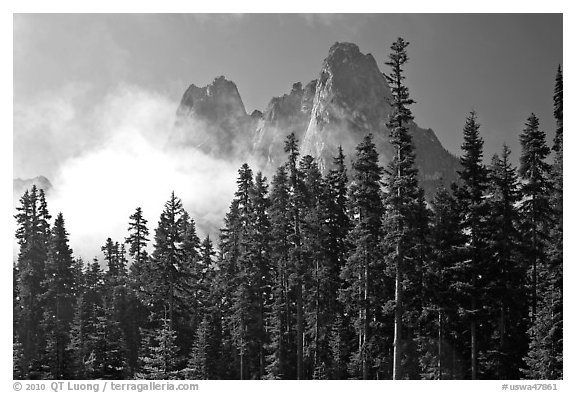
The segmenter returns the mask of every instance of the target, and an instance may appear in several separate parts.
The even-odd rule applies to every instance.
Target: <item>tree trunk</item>
[[[318,258],[316,258],[315,265],[316,288],[315,305],[315,340],[314,363],[314,368],[318,367],[318,363],[319,361],[318,357],[319,349],[319,323],[320,303],[319,299],[320,295],[319,270],[319,263]]]
[[[503,374],[502,370],[503,366],[503,358],[505,339],[505,314],[503,300],[501,300],[500,310],[499,323],[499,349],[498,364],[497,375],[498,379],[503,379]]]
[[[438,379],[442,381],[442,311],[443,310],[439,309],[438,320],[439,327],[438,332]]]
[[[243,380],[244,372],[244,356],[243,351],[244,353],[243,343],[243,339],[242,337],[243,333],[243,329],[241,325],[240,347],[240,380]]]
[[[368,260],[367,255],[365,260],[364,283],[364,335],[362,355],[363,377],[364,380],[367,380],[369,376],[368,369],[368,365],[367,344],[369,337],[369,281],[369,273]]]
[[[302,308],[303,310],[302,293],[302,284],[300,276],[297,281],[297,345],[297,379],[299,380],[303,379],[303,315]]]
[[[394,324],[394,336],[393,375],[392,379],[396,380],[401,378],[401,369],[402,347],[401,349],[402,341],[402,302],[400,260],[400,246],[398,242],[396,249],[397,256],[395,265],[396,269],[395,280],[395,299]]]
[[[262,291],[260,291],[259,297],[260,301],[259,326],[259,339],[258,337],[259,345],[259,379],[263,378],[265,371],[265,365],[264,342],[264,337],[266,333],[264,325],[264,301]]]
[[[471,334],[471,379],[473,380],[477,379],[477,343],[476,320],[476,300],[473,296],[472,303],[472,309],[474,313],[472,318],[470,330]]]

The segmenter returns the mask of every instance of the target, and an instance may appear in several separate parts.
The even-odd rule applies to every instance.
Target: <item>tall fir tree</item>
[[[266,319],[270,306],[272,283],[272,276],[270,240],[269,204],[267,179],[259,171],[254,180],[254,184],[250,193],[250,201],[252,208],[249,221],[247,256],[253,269],[251,276],[255,291],[256,313],[254,329],[255,348],[257,359],[257,365],[255,375],[257,379],[262,379],[266,373],[266,352],[265,348],[268,342]]]
[[[324,249],[326,260],[327,275],[325,284],[326,310],[330,313],[327,356],[329,360],[328,373],[329,378],[336,379],[342,379],[346,375],[346,367],[349,351],[348,339],[352,332],[347,323],[344,313],[343,306],[338,297],[339,290],[343,283],[340,277],[342,269],[347,259],[349,247],[348,238],[351,226],[351,221],[347,211],[348,201],[348,178],[345,157],[341,145],[337,154],[333,159],[333,166],[326,176],[326,185],[324,189],[325,228]]]
[[[44,358],[44,362],[49,368],[51,377],[55,379],[63,379],[69,377],[68,372],[69,361],[66,351],[70,338],[69,333],[74,314],[74,297],[75,289],[72,251],[68,244],[68,234],[66,230],[63,216],[60,212],[56,218],[52,229],[46,269],[46,278],[43,284],[46,289],[41,298],[46,305],[42,325],[46,335],[47,344]]]
[[[382,238],[382,219],[383,209],[381,183],[382,169],[378,164],[378,155],[373,142],[373,137],[370,133],[356,148],[356,157],[352,165],[352,182],[349,188],[349,211],[353,218],[353,227],[349,235],[350,252],[340,275],[344,283],[339,295],[345,311],[350,316],[357,338],[357,349],[353,354],[348,367],[351,375],[356,378],[368,379],[372,377],[372,371],[375,366],[377,353],[386,353],[376,351],[377,345],[383,345],[386,340],[378,336],[382,329],[381,317],[382,297],[386,295],[383,286],[383,264],[379,245]]]
[[[475,112],[471,112],[466,121],[463,132],[464,138],[462,149],[464,153],[460,160],[462,169],[459,173],[461,185],[457,193],[460,205],[465,207],[463,218],[463,229],[467,236],[467,251],[466,262],[459,265],[470,286],[461,288],[466,292],[469,299],[469,305],[462,305],[466,318],[469,322],[470,346],[470,379],[477,379],[479,375],[479,327],[483,318],[482,309],[483,288],[485,287],[485,279],[491,279],[484,274],[488,260],[488,232],[487,223],[488,206],[485,198],[488,185],[488,171],[483,162],[483,140],[479,134],[480,125],[477,121],[477,116]]]
[[[231,283],[234,287],[233,293],[231,321],[231,330],[239,358],[239,379],[249,379],[255,365],[253,349],[251,345],[254,325],[253,317],[256,313],[253,273],[255,269],[248,255],[249,241],[248,237],[252,207],[250,195],[253,185],[253,178],[252,171],[246,163],[238,170],[237,189],[234,200],[238,210],[237,221],[235,231],[239,241],[239,251],[236,270],[237,274]]]
[[[288,278],[290,289],[295,298],[296,316],[296,379],[305,379],[304,360],[304,281],[307,272],[307,265],[304,259],[302,247],[302,226],[304,203],[304,199],[302,178],[302,174],[298,167],[298,159],[300,155],[298,141],[293,132],[287,136],[284,146],[284,152],[288,154],[288,158],[286,165],[288,172],[288,182],[289,190],[288,207],[290,218],[291,227],[290,234],[288,238],[290,244],[288,270]]]
[[[494,277],[490,284],[489,292],[492,296],[490,303],[491,319],[499,321],[492,333],[493,341],[490,346],[492,350],[488,355],[488,361],[492,369],[487,372],[491,378],[504,379],[520,379],[519,371],[523,365],[522,354],[526,353],[527,341],[526,332],[527,328],[528,308],[526,285],[526,269],[520,254],[521,237],[518,230],[519,214],[517,206],[520,200],[519,185],[515,167],[512,166],[510,158],[511,152],[508,146],[504,145],[501,156],[494,155],[489,173],[490,184],[488,201],[490,213],[489,219],[490,227],[490,244],[489,249],[492,263],[484,274]]]
[[[42,295],[45,290],[44,282],[46,275],[45,271],[47,262],[50,239],[50,221],[51,217],[48,211],[44,192],[33,185],[30,190],[26,191],[20,199],[20,206],[16,208],[17,212],[15,216],[17,224],[16,238],[20,249],[15,271],[18,297],[15,307],[14,324],[18,333],[15,338],[21,345],[22,372],[25,377],[36,378],[41,371],[40,357],[44,350],[45,342],[41,324],[43,318],[44,306]]]
[[[291,230],[289,207],[289,189],[288,176],[285,166],[280,166],[273,178],[270,196],[271,252],[271,261],[273,261],[272,287],[271,291],[272,295],[271,307],[267,316],[267,323],[270,327],[270,340],[267,357],[266,378],[271,379],[293,379],[295,374],[293,368],[293,362],[288,361],[293,353],[292,317],[293,309],[289,294],[288,273],[288,268],[290,244],[288,240]]]
[[[551,225],[552,211],[550,201],[552,186],[550,179],[551,165],[546,161],[551,151],[546,143],[546,136],[539,126],[539,120],[535,115],[531,114],[520,137],[522,149],[520,160],[519,176],[522,181],[521,191],[523,198],[520,207],[520,211],[523,218],[520,228],[523,238],[527,240],[527,244],[525,248],[526,258],[530,265],[531,307],[531,318],[534,323],[537,312],[537,306],[540,295],[538,289],[539,277],[546,262],[545,253],[545,245]]]
[[[189,289],[187,281],[189,271],[187,271],[182,246],[186,225],[184,211],[181,200],[172,193],[170,199],[166,202],[155,233],[155,240],[149,279],[148,292],[152,306],[152,312],[156,313],[156,318],[160,319],[166,311],[166,319],[171,323],[171,329],[175,331],[178,315],[188,304],[187,300]]]
[[[302,175],[302,184],[304,194],[301,231],[302,237],[302,256],[309,268],[303,277],[303,311],[305,323],[304,339],[306,346],[304,368],[304,378],[327,378],[326,369],[329,361],[328,354],[328,346],[329,326],[335,309],[327,309],[333,304],[330,300],[337,294],[329,292],[331,281],[329,274],[329,263],[327,249],[327,215],[325,193],[326,185],[317,164],[311,156],[307,155],[302,158],[299,165],[299,169]]]
[[[550,224],[549,235],[546,240],[545,261],[541,269],[539,282],[537,288],[540,292],[535,319],[529,331],[530,341],[529,350],[525,359],[528,367],[524,371],[525,376],[532,379],[563,379],[563,373],[563,206],[563,81],[562,70],[559,65],[556,77],[553,99],[554,107],[554,117],[556,121],[556,131],[553,148],[555,154],[553,163],[550,169],[552,190],[550,194]],[[534,231],[532,244],[538,244],[538,232]],[[544,150],[541,146],[540,154],[544,155]],[[533,197],[537,198],[538,193],[534,193]],[[546,195],[539,195],[544,200]],[[533,208],[538,207],[535,203]],[[524,229],[530,226],[526,225]]]
[[[443,379],[464,379],[462,360],[464,352],[464,333],[467,329],[464,325],[461,316],[462,305],[467,304],[469,300],[465,293],[468,286],[468,277],[463,274],[465,270],[460,268],[465,261],[466,253],[466,237],[462,229],[462,218],[463,210],[453,194],[442,186],[437,192],[432,202],[431,233],[431,242],[432,250],[430,263],[425,267],[424,281],[429,296],[430,313],[438,313],[438,322],[434,325],[437,330],[436,354],[433,349],[427,365],[423,364],[424,378]]]
[[[414,213],[417,209],[419,192],[414,150],[411,136],[408,131],[409,122],[414,118],[408,106],[414,103],[405,84],[404,66],[408,60],[406,49],[409,43],[399,37],[391,47],[392,52],[386,64],[391,67],[391,73],[385,77],[391,87],[393,112],[387,124],[390,134],[390,142],[395,151],[394,155],[386,170],[385,182],[387,190],[384,201],[386,209],[385,225],[387,229],[384,248],[387,253],[389,262],[393,267],[395,285],[394,334],[393,379],[402,379],[402,373],[403,349],[404,345],[402,336],[404,308],[403,294],[405,285],[411,285],[406,281],[410,279],[406,273],[409,267],[405,266],[410,258],[411,243],[415,234],[415,220]]]

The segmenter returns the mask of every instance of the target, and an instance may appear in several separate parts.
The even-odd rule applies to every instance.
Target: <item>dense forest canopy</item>
[[[245,164],[238,170],[237,189],[217,239],[198,237],[195,222],[174,192],[170,195],[153,231],[140,206],[127,218],[125,239],[102,239],[101,255],[90,262],[73,257],[63,212],[52,219],[44,192],[34,186],[22,195],[16,216],[19,253],[13,268],[13,377],[34,379],[563,379],[562,208],[563,188],[562,159],[563,150],[562,69],[558,68],[552,102],[557,126],[553,146],[548,147],[537,116],[531,113],[520,135],[522,150],[519,168],[513,167],[507,145],[485,166],[481,128],[476,113],[471,112],[464,123],[460,178],[450,189],[442,187],[427,198],[418,183],[414,149],[409,129],[412,100],[404,83],[407,42],[400,38],[391,46],[386,77],[391,87],[393,112],[387,125],[395,155],[386,168],[380,166],[372,135],[367,135],[354,152],[338,151],[330,171],[324,176],[313,156],[300,154],[299,143],[293,133],[285,138],[284,161],[270,181]],[[345,163],[348,153],[353,159],[349,169]]]

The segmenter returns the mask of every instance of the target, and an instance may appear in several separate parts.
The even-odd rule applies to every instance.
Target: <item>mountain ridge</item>
[[[369,53],[365,55],[355,43],[337,42],[330,47],[317,78],[305,84],[298,82],[294,83],[289,91],[270,100],[265,110],[247,114],[240,93],[234,83],[221,76],[205,87],[190,86],[184,94],[176,113],[176,128],[180,138],[178,143],[190,143],[206,152],[223,157],[229,157],[235,153],[254,162],[257,169],[270,176],[284,161],[284,140],[288,134],[294,132],[299,141],[302,155],[310,154],[315,158],[322,172],[326,173],[330,168],[338,147],[342,146],[349,165],[355,153],[355,148],[369,132],[373,134],[375,143],[380,156],[380,164],[385,167],[394,154],[386,125],[392,112],[392,92],[374,57]],[[408,126],[413,139],[420,184],[430,198],[440,185],[447,186],[458,179],[459,159],[442,146],[433,130],[419,127],[413,120]],[[199,128],[204,134],[197,132]]]

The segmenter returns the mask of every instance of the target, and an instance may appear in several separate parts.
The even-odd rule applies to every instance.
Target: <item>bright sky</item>
[[[288,92],[295,81],[307,82],[316,78],[330,46],[338,40],[357,43],[363,53],[373,53],[382,71],[387,71],[384,63],[391,44],[399,35],[410,41],[407,80],[412,97],[418,102],[413,107],[416,122],[423,128],[433,128],[446,149],[459,155],[465,117],[472,108],[478,112],[487,158],[500,151],[503,142],[511,144],[515,158],[519,155],[518,136],[531,112],[540,117],[543,129],[551,136],[553,132],[552,95],[556,70],[562,62],[562,14],[305,14],[226,14],[222,15],[166,14],[83,14],[14,14],[14,105],[16,117],[14,128],[14,176],[32,177],[40,174],[51,175],[59,164],[61,151],[53,148],[45,149],[43,159],[33,163],[25,157],[32,137],[29,133],[29,121],[19,121],[22,108],[52,112],[45,105],[65,97],[73,103],[69,114],[78,124],[87,122],[89,113],[120,86],[134,86],[165,96],[176,105],[187,86],[192,83],[203,86],[220,74],[236,82],[248,113],[254,109],[264,110],[270,99]],[[78,142],[80,150],[99,138],[90,127],[77,127],[78,131],[68,137]]]

